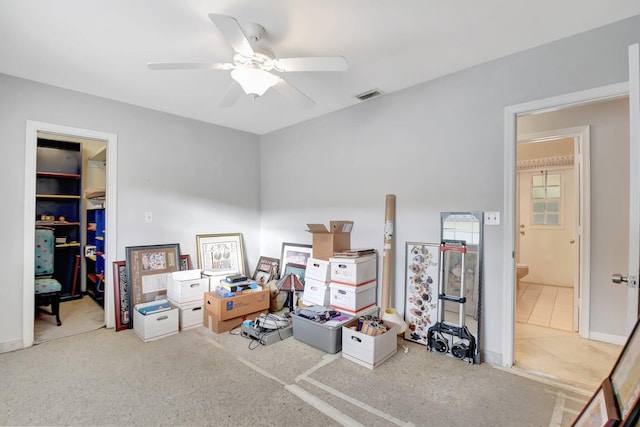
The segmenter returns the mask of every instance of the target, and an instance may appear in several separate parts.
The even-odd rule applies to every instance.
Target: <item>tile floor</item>
[[[572,289],[521,282],[516,301],[515,350],[515,368],[529,373],[593,392],[609,373],[621,350],[621,346],[582,338],[576,332],[572,332],[573,300]]]
[[[517,293],[517,303],[516,318],[517,322],[563,330],[572,331],[573,313],[573,289],[568,287],[548,286],[524,282],[520,282],[520,287]]]

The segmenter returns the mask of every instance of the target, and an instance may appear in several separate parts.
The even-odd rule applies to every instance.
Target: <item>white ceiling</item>
[[[28,79],[257,134],[263,134],[362,102],[355,95],[376,88],[388,94],[468,67],[629,17],[640,14],[640,0],[468,0],[446,1],[422,0],[137,0],[0,0],[0,72]],[[279,57],[344,55],[350,65],[346,72],[287,73],[284,78],[316,102],[316,106],[309,110],[299,109],[271,89],[255,101],[244,95],[232,109],[216,106],[231,81],[228,71],[200,70],[151,71],[146,66],[146,62],[230,62],[233,52],[222,35],[208,17],[209,13],[232,15],[242,24],[257,22],[267,30],[265,41]]]

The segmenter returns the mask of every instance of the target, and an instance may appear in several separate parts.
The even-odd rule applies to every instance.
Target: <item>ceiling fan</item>
[[[235,53],[231,63],[184,63],[150,62],[146,65],[153,70],[197,69],[230,70],[233,81],[226,91],[218,105],[224,107],[232,107],[243,92],[254,99],[264,94],[268,89],[272,88],[298,105],[303,108],[310,108],[316,105],[314,101],[275,73],[323,71],[345,71],[347,67],[347,61],[343,56],[276,58],[272,50],[260,42],[266,33],[264,28],[258,24],[252,24],[245,26],[246,34],[237,20],[230,16],[211,13],[209,17],[225,37]]]

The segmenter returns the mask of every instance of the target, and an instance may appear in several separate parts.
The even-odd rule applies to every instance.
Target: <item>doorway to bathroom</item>
[[[580,231],[577,227],[583,215],[580,211],[580,192],[589,191],[584,185],[575,187],[576,182],[584,181],[575,163],[588,162],[588,150],[581,149],[585,143],[582,136],[588,129],[564,129],[546,133],[540,136],[530,135],[519,139],[517,147],[517,203],[516,216],[518,227],[516,246],[516,322],[575,332],[578,328],[578,280],[580,276]]]
[[[550,110],[518,115],[517,122],[515,205],[514,227],[516,266],[514,289],[514,366],[520,370],[594,390],[613,363],[619,351],[619,337],[597,331],[611,316],[610,308],[619,305],[614,300],[619,297],[611,286],[608,272],[614,267],[626,272],[627,251],[624,243],[628,232],[628,186],[629,174],[628,97],[622,96]],[[528,269],[527,275],[517,274],[518,265]]]

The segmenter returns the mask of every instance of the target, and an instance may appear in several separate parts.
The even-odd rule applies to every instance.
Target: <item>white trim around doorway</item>
[[[106,255],[105,266],[111,266],[116,252],[117,223],[116,219],[117,205],[117,134],[108,133],[54,124],[27,120],[26,124],[24,209],[25,215],[24,225],[23,280],[23,348],[32,347],[34,340],[34,322],[33,315],[35,307],[33,288],[34,266],[34,255],[33,244],[35,236],[35,204],[37,137],[38,132],[42,132],[64,136],[85,138],[105,141],[107,145],[106,174],[106,201],[106,228],[110,231],[105,243],[105,249]],[[104,303],[105,323],[107,327],[112,328],[115,324],[113,280],[110,268],[105,267],[105,294]]]
[[[626,82],[558,96],[506,107],[504,111],[504,169],[505,173],[504,192],[504,211],[503,272],[503,328],[502,335],[503,339],[502,366],[510,367],[514,364],[515,340],[515,245],[516,241],[515,236],[516,156],[517,133],[516,124],[518,115],[527,113],[552,111],[557,109],[610,99],[628,95],[629,86]],[[587,338],[589,333],[588,315],[584,328]],[[583,325],[581,320],[580,329]]]

